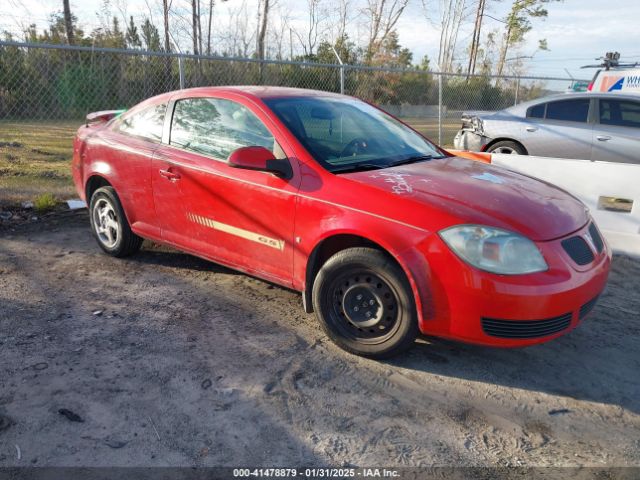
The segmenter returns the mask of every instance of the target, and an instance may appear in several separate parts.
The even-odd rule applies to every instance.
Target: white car
[[[640,96],[621,93],[573,93],[552,96],[528,102],[498,112],[465,112],[462,116],[462,127],[454,139],[455,149],[488,152],[563,158],[581,159],[640,164]]]

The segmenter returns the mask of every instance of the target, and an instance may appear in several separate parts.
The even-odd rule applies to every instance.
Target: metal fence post
[[[184,81],[184,75],[182,57],[180,54],[177,58],[178,60],[179,77],[179,81],[180,89],[184,89],[185,88]]]
[[[340,93],[344,95],[344,64],[334,46],[332,45],[331,47],[335,56],[337,59],[340,65]]]
[[[442,75],[442,73],[438,67],[439,72],[438,77],[438,144],[442,146],[442,118],[443,98]]]
[[[520,82],[520,77],[517,77],[516,82],[515,96],[514,101],[514,105],[517,105],[518,103],[519,92]]]

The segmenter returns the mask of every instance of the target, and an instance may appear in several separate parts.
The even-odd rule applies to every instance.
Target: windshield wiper
[[[389,165],[383,165],[367,163],[358,164],[343,166],[345,167],[334,168],[330,171],[333,173],[344,173],[362,171],[385,168]]]
[[[435,158],[443,158],[440,156],[435,157],[432,155],[420,155],[418,156],[414,156],[393,162],[389,163],[385,165],[386,168],[391,167],[408,164],[431,160]]]

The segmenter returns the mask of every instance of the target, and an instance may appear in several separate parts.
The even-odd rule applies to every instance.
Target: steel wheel
[[[364,343],[379,343],[384,341],[394,334],[397,328],[398,306],[398,300],[397,295],[389,284],[379,276],[367,271],[355,269],[336,278],[330,285],[328,291],[332,298],[333,306],[330,319],[345,337]]]
[[[385,358],[395,355],[411,346],[418,334],[418,324],[415,304],[409,283],[401,267],[386,253],[377,249],[366,247],[354,247],[337,252],[324,263],[314,281],[312,294],[313,306],[320,324],[329,337],[340,347],[349,352],[373,358]]]
[[[96,233],[99,241],[108,248],[114,248],[118,241],[120,234],[120,227],[115,209],[111,203],[105,198],[100,198],[95,204],[93,210],[93,221],[96,229]]]

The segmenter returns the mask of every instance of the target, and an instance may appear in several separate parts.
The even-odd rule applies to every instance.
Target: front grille
[[[481,320],[483,330],[487,335],[495,337],[521,339],[539,338],[557,333],[569,327],[572,319],[572,313],[567,313],[560,316],[542,320],[528,320],[524,321],[483,318]]]
[[[593,252],[584,239],[578,235],[570,238],[566,239],[561,242],[563,248],[575,263],[579,265],[586,265],[590,263],[594,260],[594,256]]]
[[[604,243],[602,238],[595,224],[592,222],[589,227],[589,232],[591,236],[595,246],[598,253],[602,253],[604,247]]]
[[[581,320],[589,314],[595,306],[600,296],[596,296],[596,297],[586,303],[580,307],[579,314],[579,316],[580,320]]]

